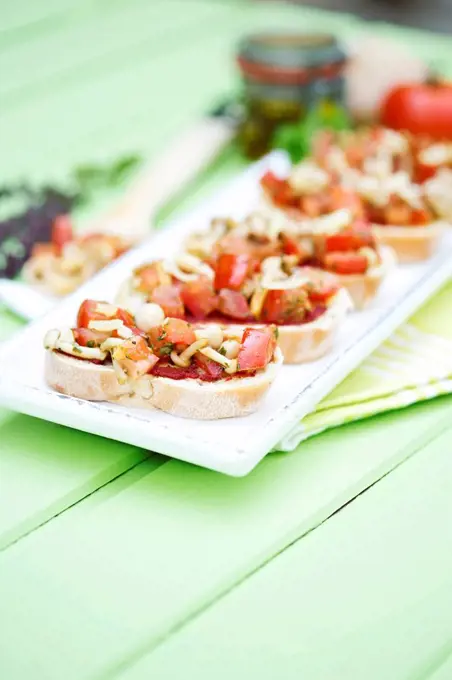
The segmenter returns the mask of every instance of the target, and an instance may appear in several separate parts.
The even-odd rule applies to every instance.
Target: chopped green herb
[[[170,355],[174,348],[174,347],[173,343],[168,343],[164,345],[163,346],[160,350],[160,354],[163,355]]]
[[[158,336],[157,340],[160,341],[164,340],[166,338],[167,334],[166,330],[163,330],[160,336]]]
[[[94,341],[93,340],[89,340],[87,343],[87,347],[90,348],[95,348],[96,345]]]
[[[218,350],[221,355],[226,356],[226,349],[224,347],[220,347],[220,349]]]
[[[73,351],[77,353],[82,353],[82,351],[78,346],[74,345],[73,347]]]

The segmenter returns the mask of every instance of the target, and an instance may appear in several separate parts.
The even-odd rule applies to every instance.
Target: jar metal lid
[[[314,33],[281,33],[256,34],[247,36],[240,41],[238,53],[246,59],[260,63],[276,66],[291,68],[308,68],[327,63],[341,62],[346,60],[346,52],[334,35]]]

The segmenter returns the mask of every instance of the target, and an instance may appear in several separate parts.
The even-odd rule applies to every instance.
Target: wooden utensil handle
[[[157,158],[147,164],[118,203],[95,223],[90,225],[88,231],[98,231],[117,234],[133,241],[139,241],[147,237],[152,226],[151,222],[160,208],[176,193],[213,160],[232,138],[234,129],[221,119],[205,118],[191,126],[173,140]]]

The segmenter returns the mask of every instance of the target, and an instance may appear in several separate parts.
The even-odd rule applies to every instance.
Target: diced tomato
[[[296,324],[301,323],[305,320],[308,297],[305,289],[293,289],[291,290],[269,290],[266,296],[261,313],[261,320],[267,323],[288,324]]]
[[[197,352],[193,358],[194,362],[197,367],[199,376],[201,380],[208,381],[213,381],[218,380],[222,378],[224,373],[223,367],[218,363],[210,359],[199,352]]]
[[[384,215],[385,223],[389,225],[402,226],[409,226],[412,221],[412,209],[408,205],[401,202],[394,202],[384,208]]]
[[[119,319],[123,321],[125,325],[133,329],[135,326],[134,318],[130,313],[123,309],[118,307],[116,313],[112,316],[108,316],[99,311],[98,310],[98,305],[107,304],[109,303],[88,299],[81,304],[77,317],[77,324],[79,328],[88,328],[90,321],[98,320]]]
[[[301,256],[304,252],[296,240],[292,237],[282,232],[279,236],[284,254],[288,255],[292,255]]]
[[[78,328],[73,330],[74,337],[77,343],[82,346],[93,347],[98,347],[111,335],[107,332],[96,331],[86,328]]]
[[[135,361],[147,360],[153,354],[152,350],[148,345],[143,337],[135,337],[125,341],[122,346],[127,356],[130,360]]]
[[[163,325],[151,328],[148,334],[149,340],[152,347],[155,352],[160,355],[168,355],[177,345],[178,349],[184,349],[196,341],[196,337],[192,327],[189,323],[181,319],[175,318],[170,318]]]
[[[313,218],[319,217],[325,210],[327,201],[326,203],[325,197],[319,194],[310,194],[300,198],[299,205],[300,210],[308,217]]]
[[[425,209],[419,209],[417,210],[413,210],[412,215],[412,220],[411,224],[415,226],[420,226],[425,225],[433,221],[433,218],[429,211]]]
[[[238,371],[253,371],[265,368],[272,358],[276,345],[275,329],[270,327],[261,329],[251,328],[246,328],[243,334],[241,347],[237,356]]]
[[[237,291],[233,291],[228,289],[222,289],[218,296],[218,309],[225,316],[236,319],[245,319],[251,317],[250,309],[247,300],[243,294]]]
[[[325,237],[324,246],[326,252],[341,252],[357,250],[362,247],[373,247],[375,243],[371,229],[366,227],[367,228],[354,228],[346,229],[340,232]]]
[[[327,269],[338,274],[362,274],[366,272],[368,268],[368,261],[366,257],[357,253],[351,252],[335,252],[326,254],[324,262]]]
[[[184,316],[184,306],[178,287],[174,285],[159,285],[154,289],[150,295],[150,301],[161,306],[166,316],[171,317],[176,317],[180,318]]]
[[[31,255],[33,257],[38,257],[44,255],[57,255],[58,251],[57,247],[52,243],[35,243],[32,248]]]
[[[74,239],[72,224],[69,215],[61,215],[56,217],[52,226],[52,235],[51,240],[58,250],[60,252],[63,246]]]
[[[211,280],[205,276],[201,276],[193,281],[189,281],[183,284],[180,293],[183,303],[190,313],[196,318],[206,318],[210,313],[216,309],[217,303],[217,297],[214,291]]]
[[[329,207],[332,212],[341,209],[347,209],[351,210],[354,216],[362,216],[364,213],[363,203],[358,194],[353,191],[340,186],[334,186],[330,188],[329,197]]]
[[[314,303],[325,303],[334,295],[339,291],[339,283],[336,279],[336,277],[328,272],[323,272],[324,275],[317,274],[311,285],[307,288],[310,301]]]
[[[196,379],[200,377],[196,365],[192,362],[188,368],[182,368],[168,362],[160,361],[154,365],[150,372],[153,376],[168,378],[175,380],[192,379]]]
[[[134,274],[139,281],[138,287],[140,291],[149,294],[157,287],[161,285],[167,285],[171,284],[171,278],[162,268],[162,263],[157,261],[141,267],[135,270]]]
[[[262,187],[266,190],[271,194],[277,193],[284,187],[285,181],[279,178],[271,171],[267,171],[262,177],[260,181]]]
[[[434,177],[438,169],[436,166],[432,166],[423,164],[422,163],[418,163],[415,168],[415,173],[414,178],[415,182],[421,184]]]
[[[214,285],[216,290],[220,290],[226,288],[233,290],[240,290],[248,275],[250,270],[251,259],[249,255],[243,254],[238,254],[226,253],[219,256],[216,265],[215,278]]]
[[[78,312],[77,319],[77,326],[80,328],[88,328],[89,322],[95,320],[106,320],[107,318],[105,315],[97,311],[98,304],[106,304],[108,303],[97,301],[98,300],[86,299],[81,305]]]

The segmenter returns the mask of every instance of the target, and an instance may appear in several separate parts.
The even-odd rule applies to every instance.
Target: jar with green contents
[[[312,108],[321,105],[345,111],[345,99],[344,71],[347,55],[334,36],[325,34],[264,34],[249,36],[243,39],[238,50],[237,61],[242,76],[246,114],[240,129],[238,138],[241,148],[249,158],[257,158],[272,147],[275,133],[280,126],[300,122]]]

